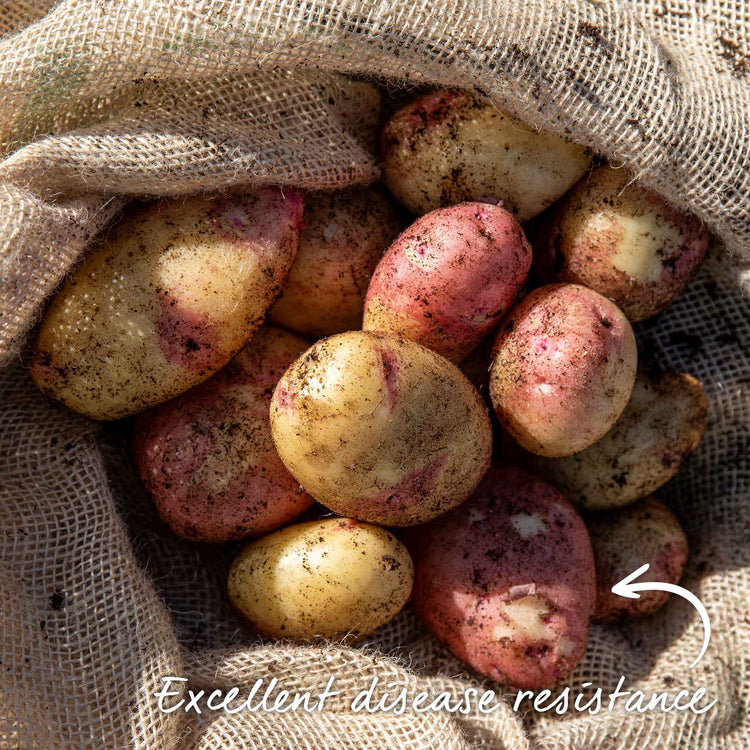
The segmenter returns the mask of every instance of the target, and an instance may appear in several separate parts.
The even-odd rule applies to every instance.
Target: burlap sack
[[[6,0],[0,8],[0,256],[1,433],[0,438],[0,618],[0,747],[7,748],[425,748],[748,748],[749,554],[748,525],[749,323],[747,292],[750,251],[750,9],[747,0],[454,0],[392,4],[364,0],[94,0]],[[672,690],[706,685],[719,703],[708,713],[520,714],[504,703],[492,714],[353,713],[349,700],[375,677],[417,690],[462,692],[479,682],[423,632],[407,612],[360,649],[255,644],[232,617],[222,593],[229,551],[183,544],[160,529],[130,470],[125,425],[101,427],[43,399],[30,384],[21,347],[45,300],[96,233],[116,216],[128,196],[172,195],[239,184],[271,182],[326,189],[378,178],[373,146],[378,120],[378,95],[371,83],[346,79],[344,73],[394,86],[453,85],[477,89],[530,124],[570,135],[634,171],[643,182],[704,219],[721,242],[689,289],[669,310],[638,330],[642,358],[699,376],[711,401],[707,436],[698,453],[661,494],[685,523],[692,551],[684,583],[705,602],[714,627],[709,651],[697,668],[688,668],[703,641],[700,621],[690,605],[675,598],[659,615],[634,625],[592,628],[587,657],[568,683],[612,688],[624,674],[631,689]],[[333,674],[340,692],[321,713],[160,713],[153,696],[165,675],[185,676],[192,690],[248,686],[275,677],[289,690],[319,692]]]

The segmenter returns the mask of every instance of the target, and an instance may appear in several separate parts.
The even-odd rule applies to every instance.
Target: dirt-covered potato
[[[40,331],[30,371],[40,390],[78,412],[104,421],[129,416],[182,393],[222,368],[248,341],[280,291],[296,252],[303,207],[301,195],[289,189],[267,188],[248,194],[166,200],[135,211],[113,229],[105,244],[90,255],[65,283],[48,310]]]
[[[351,643],[371,633],[392,619],[404,606],[410,595],[413,579],[413,565],[406,547],[389,532],[376,526],[345,518],[332,518],[290,526],[254,541],[245,547],[233,562],[228,579],[229,597],[238,614],[255,630],[264,636],[302,640],[333,639]]]
[[[555,201],[582,176],[589,167],[591,156],[587,149],[550,134],[538,132],[501,112],[488,101],[476,98],[464,91],[444,90],[423,95],[396,112],[385,126],[381,139],[381,153],[386,184],[393,195],[415,214],[423,214],[441,206],[487,198],[499,199],[521,222],[537,214]]]
[[[610,621],[647,615],[655,612],[669,600],[670,593],[656,590],[638,592],[640,598],[629,598],[613,594],[611,588],[647,562],[650,566],[642,580],[677,584],[681,578],[688,552],[687,538],[678,521],[668,508],[654,498],[647,498],[627,507],[589,515],[585,519],[594,552],[597,586],[595,619]]]
[[[632,329],[626,317],[613,303],[595,292],[579,285],[556,284],[534,290],[512,309],[502,323],[496,339],[490,373],[489,391],[493,406],[501,424],[520,445],[533,453],[546,456],[566,456],[583,450],[600,438],[611,428],[626,406],[634,384],[637,361],[636,343]]]
[[[508,211],[491,203],[467,202],[433,211],[418,219],[400,235],[387,251],[375,270],[367,293],[363,326],[365,330],[381,331],[404,336],[436,351],[454,362],[459,362],[475,348],[512,305],[525,281],[531,264],[531,248],[520,225]]]
[[[337,335],[316,343],[289,368],[277,385],[271,404],[272,433],[279,455],[300,484],[318,501],[339,514],[388,525],[400,526],[422,523],[458,505],[472,493],[489,465],[492,439],[490,421],[481,397],[458,368],[442,357],[412,341],[385,334],[357,331]]]
[[[568,675],[584,655],[596,592],[593,554],[584,522],[560,492],[518,468],[494,463],[472,497],[460,507],[426,525],[408,530],[407,543],[416,566],[412,607],[425,626],[460,659],[485,676],[511,686],[534,689],[550,687]]]
[[[544,217],[534,235],[535,271],[546,281],[564,281],[582,284],[613,300],[632,321],[639,321],[655,315],[678,296],[705,255],[708,244],[708,231],[700,220],[684,213],[670,205],[660,196],[637,185],[626,170],[601,166],[585,177]]]
[[[305,209],[298,253],[289,274],[283,294],[271,310],[271,320],[287,328],[315,338],[361,328],[365,294],[373,272],[386,249],[395,238],[403,226],[394,208],[385,196],[371,188],[354,188],[348,190],[325,193],[312,193],[305,196]]]
[[[568,457],[548,458],[526,454],[523,459],[528,469],[555,485],[580,509],[600,510],[627,505],[652,493],[674,476],[686,458],[698,447],[706,427],[707,405],[705,393],[700,382],[688,374],[638,371],[629,403],[615,424],[606,435],[585,450]]]
[[[288,472],[279,458],[271,437],[269,410],[273,389],[284,371],[310,345],[305,339],[277,328],[264,326],[259,329],[249,344],[222,370],[207,381],[176,398],[139,415],[134,426],[133,453],[138,472],[153,500],[160,518],[178,535],[195,541],[222,542],[265,534],[291,522],[315,502]]]

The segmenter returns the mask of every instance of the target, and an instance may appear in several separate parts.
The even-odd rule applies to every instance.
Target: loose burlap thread
[[[0,350],[2,393],[0,433],[0,618],[0,747],[17,748],[432,748],[748,748],[749,542],[748,267],[750,252],[750,8],[745,0],[567,0],[388,4],[367,0],[147,0],[41,2],[26,0],[0,6]],[[702,218],[720,241],[696,279],[672,308],[637,329],[641,358],[703,379],[710,403],[707,435],[699,451],[660,495],[683,521],[692,549],[684,582],[707,606],[714,629],[708,653],[695,669],[688,668],[704,637],[700,620],[687,603],[674,598],[657,616],[625,626],[593,625],[586,657],[569,681],[612,689],[624,674],[629,688],[656,691],[707,686],[719,703],[704,715],[652,712],[554,715],[512,711],[508,701],[491,715],[352,713],[348,701],[374,678],[437,694],[483,684],[425,633],[408,611],[358,648],[255,643],[232,616],[223,592],[230,550],[181,543],[160,527],[133,474],[127,451],[127,425],[102,427],[42,398],[30,382],[22,346],[46,299],[103,227],[115,219],[129,199],[269,182],[321,190],[378,179],[374,146],[380,115],[375,79],[389,87],[448,85],[476,89],[531,125],[571,136],[630,169],[644,183]],[[152,697],[164,675],[185,676],[193,690],[241,687],[276,677],[285,689],[320,692],[332,675],[341,694],[321,713],[164,714]]]

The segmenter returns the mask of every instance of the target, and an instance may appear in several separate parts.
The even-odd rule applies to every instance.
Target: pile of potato
[[[708,406],[700,382],[686,374],[639,370],[632,322],[655,315],[679,294],[707,250],[707,233],[703,225],[636,184],[624,170],[593,164],[589,151],[559,137],[534,131],[466,92],[440,91],[423,95],[394,114],[383,129],[381,149],[385,187],[402,207],[398,209],[382,186],[308,195],[279,187],[159,202],[131,211],[64,284],[41,326],[31,371],[41,391],[92,418],[110,420],[135,415],[132,444],[135,466],[161,518],[179,537],[220,544],[253,537],[231,566],[227,592],[239,615],[257,632],[273,638],[358,640],[392,619],[408,602],[426,627],[468,666],[500,683],[527,688],[549,687],[568,675],[585,653],[590,618],[609,620],[650,614],[668,597],[660,591],[629,600],[613,595],[610,587],[647,561],[656,579],[677,583],[687,556],[687,540],[675,516],[651,494],[671,478],[702,439]]]

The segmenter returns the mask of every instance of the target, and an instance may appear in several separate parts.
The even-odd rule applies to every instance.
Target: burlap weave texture
[[[0,362],[0,479],[0,617],[0,747],[19,748],[437,748],[750,748],[748,651],[750,646],[748,387],[750,217],[750,6],[746,0],[528,0],[460,0],[395,4],[364,0],[68,0],[58,3],[11,0],[0,5]],[[46,299],[100,229],[114,219],[130,197],[177,195],[240,184],[278,183],[318,189],[370,182],[379,176],[374,148],[380,98],[372,81],[391,86],[451,85],[477,89],[530,124],[569,135],[633,171],[643,182],[704,219],[721,242],[689,289],[669,310],[637,330],[642,358],[701,377],[710,400],[709,429],[700,451],[661,495],[684,522],[692,547],[685,584],[704,600],[715,628],[709,652],[696,670],[687,668],[702,640],[701,622],[686,603],[674,600],[656,617],[627,627],[593,627],[586,659],[569,681],[612,688],[623,673],[632,687],[659,690],[706,684],[720,700],[715,709],[700,717],[685,714],[519,715],[504,707],[491,716],[352,714],[345,697],[367,686],[373,675],[419,689],[461,691],[476,682],[405,613],[360,650],[252,644],[231,615],[223,595],[225,553],[177,542],[158,528],[129,466],[124,428],[101,427],[43,399],[30,384],[21,348]],[[276,676],[289,689],[320,691],[333,673],[346,694],[318,716],[302,714],[186,717],[158,712],[152,694],[165,674],[185,675],[194,689],[241,686]]]

